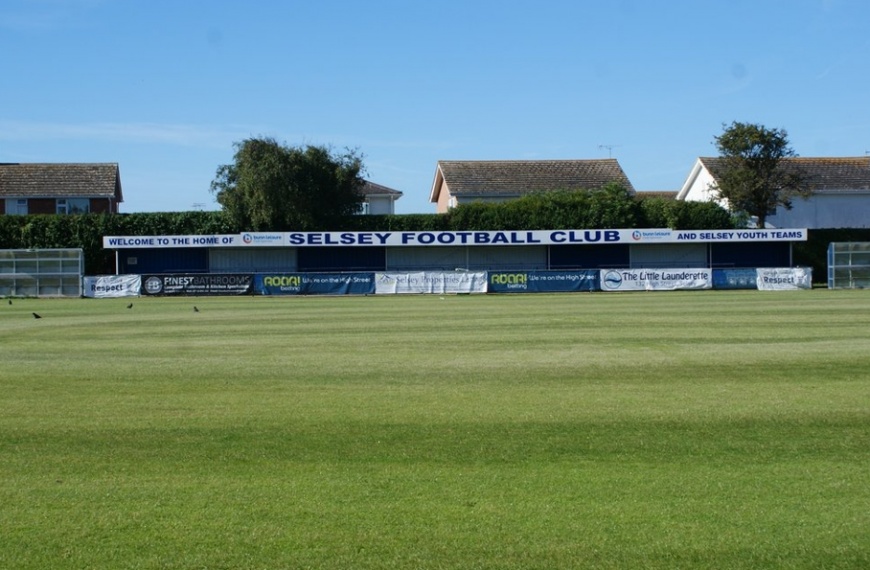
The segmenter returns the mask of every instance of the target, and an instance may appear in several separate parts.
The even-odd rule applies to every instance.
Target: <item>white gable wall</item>
[[[695,162],[689,176],[676,197],[677,200],[694,201],[715,201],[727,208],[727,205],[716,199],[715,193],[709,189],[715,180],[698,158]]]
[[[808,199],[796,198],[792,200],[792,210],[787,210],[781,206],[777,208],[776,214],[767,217],[767,225],[772,227],[789,228],[870,228],[870,192],[848,191],[850,192],[827,192],[817,193]]]
[[[692,201],[716,201],[716,196],[714,191],[709,187],[714,183],[714,179],[706,169],[702,169],[689,188],[685,199]]]
[[[383,196],[371,195],[365,198],[369,205],[368,208],[368,215],[381,215],[394,214],[394,200],[388,196]]]

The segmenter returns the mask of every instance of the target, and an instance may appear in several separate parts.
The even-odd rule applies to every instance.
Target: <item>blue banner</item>
[[[375,278],[374,273],[283,273],[281,274],[258,274],[254,276],[254,293],[264,295],[316,295],[375,294]]]
[[[599,270],[579,270],[577,271],[518,271],[488,272],[487,281],[487,291],[494,293],[560,292],[595,291],[599,290]]]
[[[713,269],[713,289],[757,289],[757,272],[755,268],[736,268],[734,269]]]

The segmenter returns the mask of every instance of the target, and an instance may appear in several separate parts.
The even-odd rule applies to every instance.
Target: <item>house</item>
[[[362,215],[382,215],[395,213],[395,201],[402,197],[403,193],[398,191],[366,180],[361,190],[364,199],[362,205]]]
[[[792,200],[792,210],[779,206],[767,218],[767,225],[771,227],[816,229],[823,228],[865,228],[870,226],[870,156],[857,157],[795,157],[782,159],[784,165],[799,168],[808,176],[813,195],[806,199],[798,197]],[[717,181],[717,175],[724,166],[724,159],[716,157],[702,157],[697,159],[688,177],[678,194],[676,199],[698,201],[717,200],[711,188]]]
[[[123,201],[118,163],[0,163],[0,214],[47,214],[118,213],[119,204]]]
[[[633,193],[635,191],[616,159],[592,159],[588,160],[512,160],[490,161],[438,161],[429,201],[436,204],[436,213],[443,213],[461,204],[478,201],[499,202],[515,199],[532,192],[561,190],[598,189],[610,183],[618,183]]]

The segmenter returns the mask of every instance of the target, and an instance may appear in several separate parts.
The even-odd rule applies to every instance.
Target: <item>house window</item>
[[[5,200],[5,212],[9,215],[28,215],[28,199],[23,199],[11,198]]]
[[[76,199],[58,199],[56,202],[56,210],[57,214],[84,214],[89,212],[89,199],[85,198],[78,198]]]

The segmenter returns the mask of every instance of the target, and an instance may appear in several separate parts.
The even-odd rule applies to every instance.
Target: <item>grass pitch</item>
[[[130,300],[18,300],[0,305],[0,568],[274,569],[279,568],[870,568],[870,298],[865,291],[816,290],[543,295],[266,298],[146,298]]]

